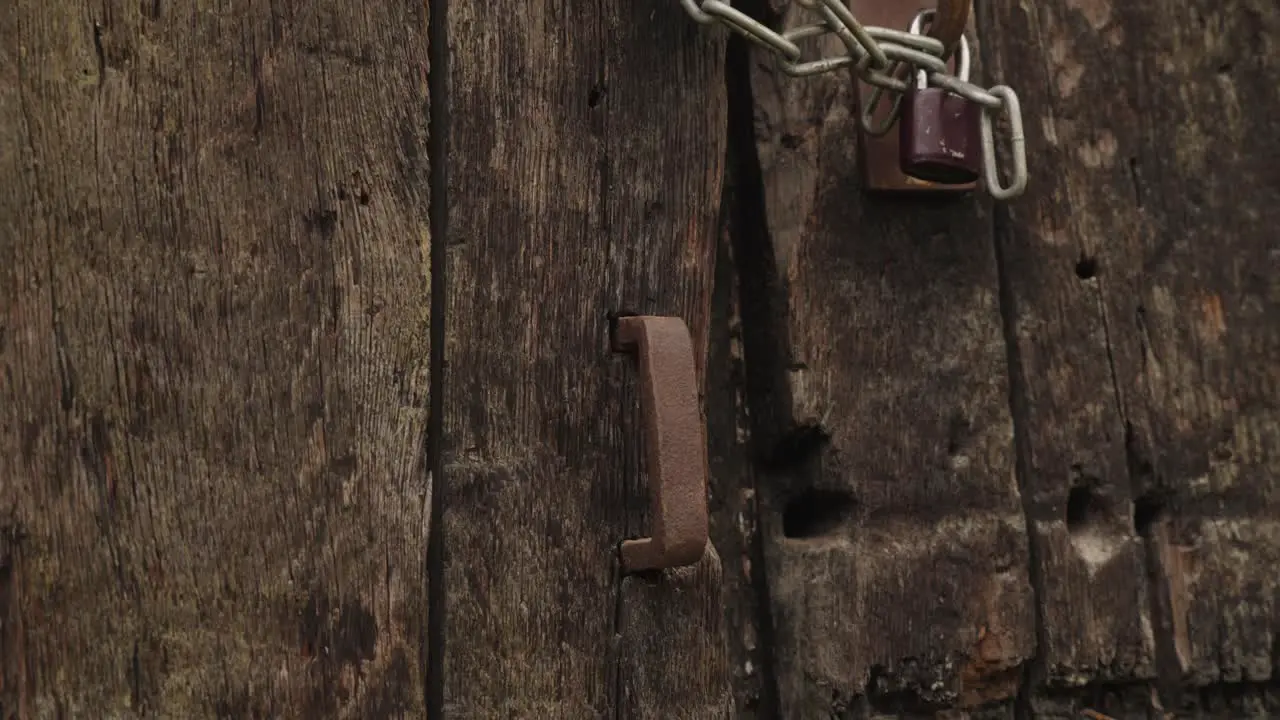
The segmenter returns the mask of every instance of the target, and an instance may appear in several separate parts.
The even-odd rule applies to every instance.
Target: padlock
[[[947,185],[972,183],[978,179],[982,169],[981,124],[982,106],[941,87],[929,87],[927,72],[921,69],[906,91],[899,121],[899,162],[902,173],[918,179]],[[962,35],[957,48],[957,77],[966,82],[969,76],[970,55],[967,40]],[[919,16],[910,29],[913,34],[919,34]]]

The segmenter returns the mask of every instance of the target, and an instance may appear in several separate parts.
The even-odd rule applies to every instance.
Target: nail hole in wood
[[[1097,273],[1097,261],[1095,257],[1091,256],[1083,256],[1077,262],[1075,268],[1075,272],[1078,278],[1082,280],[1086,280],[1094,278]]]
[[[778,469],[801,466],[815,459],[830,440],[830,434],[823,427],[816,425],[805,425],[795,427],[780,438],[769,453],[762,460],[767,468]]]
[[[1150,493],[1146,493],[1135,499],[1133,507],[1133,526],[1136,533],[1141,536],[1148,536],[1153,525],[1163,517],[1166,509],[1165,500]]]
[[[847,492],[819,489],[808,489],[791,498],[786,504],[783,514],[783,533],[786,538],[800,539],[821,537],[835,533],[844,525],[857,506],[856,500]]]
[[[1068,496],[1067,509],[1067,521],[1068,531],[1074,534],[1082,532],[1094,525],[1099,523],[1106,513],[1107,507],[1103,499],[1091,488],[1087,486],[1078,486],[1071,489]]]
[[[611,347],[615,352],[619,352],[616,343],[616,338],[619,319],[626,317],[634,317],[640,315],[640,313],[627,309],[620,309],[618,310],[611,310],[606,312],[606,320],[608,324],[609,342]]]

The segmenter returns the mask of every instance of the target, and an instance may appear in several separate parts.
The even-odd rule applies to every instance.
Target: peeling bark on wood
[[[7,717],[229,717],[348,718],[421,717],[425,546],[429,489],[422,456],[427,388],[426,174],[424,132],[425,22],[420,5],[319,3],[242,5],[233,13],[194,4],[18,2],[0,11],[0,348],[0,715]]]
[[[451,233],[448,263],[445,534],[447,553],[447,712],[452,717],[685,717],[722,708],[730,690],[720,608],[719,560],[709,556],[699,568],[620,580],[615,548],[624,537],[646,536],[648,495],[641,478],[643,445],[633,358],[609,352],[608,312],[679,315],[688,323],[700,353],[705,352],[724,149],[723,46],[689,19],[679,5],[531,3],[523,5],[516,23],[506,7],[481,3],[454,5],[449,16],[456,49],[452,62]]]
[[[1047,667],[1052,681],[1074,684],[1157,677],[1163,706],[1180,717],[1264,717],[1265,697],[1273,697],[1280,630],[1280,493],[1280,364],[1280,249],[1274,229],[1280,224],[1280,143],[1272,126],[1277,107],[1274,37],[1280,32],[1280,8],[1259,0],[1169,2],[1137,5],[1102,1],[993,5],[983,23],[996,74],[1022,93],[1034,176],[1025,198],[1008,206],[1000,245],[1011,305],[1024,457],[1031,491],[1031,526],[1039,542]],[[1256,693],[1232,706],[1203,702],[1214,687],[1242,699],[1252,683]]]
[[[972,199],[868,197],[858,185],[855,92],[848,77],[841,74],[790,80],[759,52],[751,67],[768,236],[742,295],[766,293],[774,306],[759,308],[747,323],[772,323],[773,343],[748,344],[748,366],[768,375],[755,425],[774,469],[762,491],[772,611],[776,625],[778,680],[783,717],[843,717],[850,713],[960,711],[985,705],[1013,704],[1024,663],[1035,651],[1027,542],[1014,470],[1014,451],[995,263],[986,203]],[[783,24],[802,22],[794,5]]]

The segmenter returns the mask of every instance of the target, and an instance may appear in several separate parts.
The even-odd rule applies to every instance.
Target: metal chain
[[[1004,200],[1022,195],[1027,182],[1027,165],[1021,111],[1017,95],[1010,87],[999,85],[985,89],[949,73],[943,44],[935,38],[900,30],[862,25],[842,0],[794,0],[799,6],[819,14],[821,21],[777,32],[730,5],[730,0],[680,0],[684,8],[696,22],[709,25],[719,23],[772,51],[785,74],[796,77],[816,75],[850,66],[860,80],[876,88],[862,109],[860,122],[865,132],[877,136],[885,134],[896,122],[909,80],[919,71],[925,72],[930,85],[945,89],[981,106],[981,131],[984,180],[988,191],[995,199]],[[1001,184],[995,148],[994,116],[1008,115],[1012,166],[1008,185]],[[834,33],[847,51],[839,55],[806,60],[798,42],[820,37]],[[877,125],[872,119],[886,91],[896,95],[888,116]],[[926,9],[917,18],[927,18],[935,11]]]

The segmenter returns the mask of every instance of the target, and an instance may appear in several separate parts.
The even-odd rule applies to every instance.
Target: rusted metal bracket
[[[688,327],[680,317],[634,316],[618,319],[613,339],[613,351],[637,354],[645,432],[652,528],[650,537],[621,542],[621,561],[628,572],[678,567],[695,564],[701,559],[709,542],[706,491],[708,466],[704,424],[698,390],[693,346]]]
[[[916,179],[903,173],[900,167],[899,148],[899,134],[896,127],[879,137],[868,134],[859,127],[858,153],[864,189],[875,191],[952,193],[973,191],[977,182],[947,185]],[[906,30],[921,7],[921,3],[906,2],[902,0],[851,0],[851,10],[864,24]],[[962,34],[970,28],[972,0],[937,0],[936,12],[927,33],[940,40],[948,50],[948,55],[957,45]],[[866,107],[874,88],[864,83],[857,83],[859,95],[859,108]],[[872,119],[878,125],[891,110],[893,103],[886,100],[880,103]]]
[[[938,0],[933,20],[928,34],[942,42],[946,50],[943,56],[944,60],[958,46],[960,39],[969,27],[972,10],[973,0]],[[904,3],[898,2],[897,7],[906,7]]]

